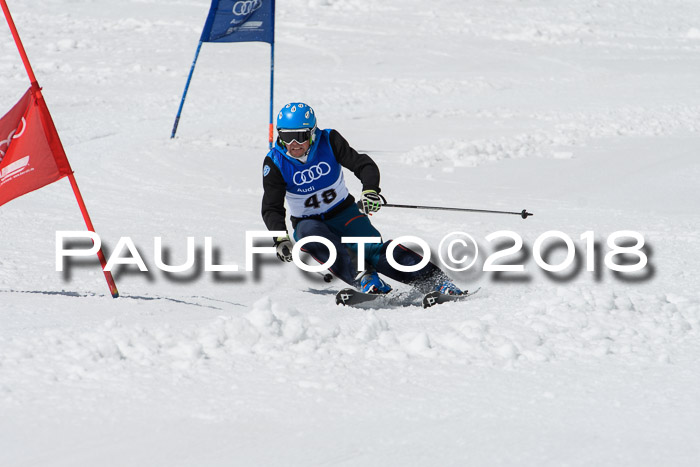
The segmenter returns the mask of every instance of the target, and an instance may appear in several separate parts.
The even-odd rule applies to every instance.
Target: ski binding
[[[386,294],[372,294],[364,293],[360,291],[350,288],[345,288],[336,293],[336,305],[342,305],[351,306],[375,300],[377,298],[386,296]]]
[[[459,301],[469,297],[477,293],[482,288],[480,287],[475,290],[471,292],[466,292],[460,295],[455,295],[443,294],[437,291],[430,292],[424,295],[422,301],[423,308],[428,308],[440,304],[453,301]]]

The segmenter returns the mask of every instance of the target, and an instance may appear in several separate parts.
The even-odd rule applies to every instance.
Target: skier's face
[[[308,140],[302,143],[300,143],[295,140],[287,144],[287,148],[288,152],[292,157],[296,158],[300,158],[304,156],[307,152],[309,148],[310,141]]]

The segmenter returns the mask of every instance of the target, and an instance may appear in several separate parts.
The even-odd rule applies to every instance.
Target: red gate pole
[[[42,95],[40,86],[37,81],[18,33],[5,0],[0,0],[1,6],[29,78],[34,95],[46,118],[41,120],[46,122],[49,127],[47,134],[55,136],[58,145],[61,151],[65,154],[63,147],[54,124]],[[88,230],[94,233],[95,230],[76,181],[71,167],[70,173],[67,176],[69,180],[81,212]],[[105,271],[106,261],[102,248],[98,249],[97,255],[103,270],[112,297],[117,298],[119,293],[112,275],[110,271]],[[65,162],[70,165],[66,157]]]

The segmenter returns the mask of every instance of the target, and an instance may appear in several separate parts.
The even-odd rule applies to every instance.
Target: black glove
[[[377,212],[381,207],[382,201],[382,197],[374,190],[364,190],[360,199],[358,205],[361,211],[365,214],[370,215],[370,213]]]
[[[292,250],[293,246],[288,235],[284,235],[286,236],[277,237],[274,242],[274,245],[276,249],[276,254],[279,259],[284,262],[290,262],[293,260],[292,255]]]

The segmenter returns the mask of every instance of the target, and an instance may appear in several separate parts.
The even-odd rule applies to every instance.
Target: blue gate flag
[[[242,42],[256,41],[274,44],[274,0],[213,0],[210,9],[200,40],[202,42]]]
[[[275,1],[276,0],[213,0],[210,9],[190,70],[171,133],[171,139],[175,137],[187,93],[203,42],[265,42],[271,44],[270,77],[270,92],[269,147],[272,148],[273,138],[273,128],[274,58]]]

